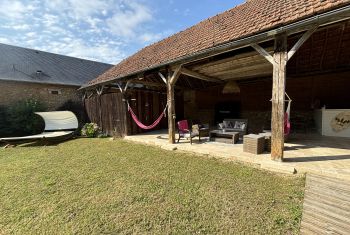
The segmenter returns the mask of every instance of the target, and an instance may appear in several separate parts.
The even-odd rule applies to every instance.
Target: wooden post
[[[170,82],[168,82],[167,85],[167,95],[168,113],[168,125],[169,143],[174,144],[175,142],[175,107],[174,92],[174,88]]]
[[[103,86],[99,89],[100,88],[96,88],[97,93],[98,97],[99,113],[99,127],[103,130],[102,114],[102,105],[101,96],[103,92],[104,86]]]
[[[271,143],[271,156],[272,160],[281,161],[283,160],[284,142],[284,126],[285,100],[286,74],[286,66],[288,58],[287,43],[287,34],[276,35],[275,44],[275,49],[273,57],[274,58],[273,71],[273,78],[272,101],[272,113],[271,126],[272,130]]]
[[[168,73],[168,77],[166,87],[167,85],[167,94],[168,114],[168,127],[169,143],[174,144],[175,142],[175,120],[176,116],[175,111],[175,97],[174,90],[175,84],[180,74],[181,66],[178,66],[173,73],[169,72]]]
[[[285,103],[284,96],[285,98],[286,76],[286,66],[288,61],[307,40],[318,29],[318,25],[311,27],[308,31],[307,30],[289,52],[287,46],[287,33],[276,35],[275,40],[275,49],[273,57],[263,48],[259,45],[255,43],[252,43],[251,46],[268,61],[273,65],[273,80],[272,103],[272,111],[271,126],[272,130],[271,147],[271,156],[272,160],[283,161],[284,141],[284,125]]]
[[[124,93],[126,92],[120,94],[123,96],[121,97],[123,105],[123,109],[121,109],[125,112],[123,112],[124,116],[123,114],[124,131],[123,129],[124,133],[122,134],[120,134],[124,137],[129,135],[129,126],[128,111],[128,107],[127,103],[128,99],[127,95]]]

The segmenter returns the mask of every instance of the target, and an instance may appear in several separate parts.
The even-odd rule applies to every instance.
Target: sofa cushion
[[[234,127],[234,129],[244,130],[246,126],[246,123],[242,121],[236,121]]]
[[[231,121],[225,120],[223,121],[224,125],[224,128],[230,129],[234,129],[235,127],[234,128],[235,124],[235,123]]]

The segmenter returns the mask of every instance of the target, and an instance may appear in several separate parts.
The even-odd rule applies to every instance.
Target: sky
[[[205,19],[241,4],[245,0],[40,0],[0,0],[0,43],[30,48],[76,57],[114,64],[131,55],[146,46],[187,28]]]

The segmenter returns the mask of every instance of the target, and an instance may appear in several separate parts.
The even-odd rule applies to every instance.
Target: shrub
[[[87,115],[83,106],[82,103],[70,100],[68,100],[58,108],[57,107],[56,111],[70,111],[74,113],[78,119],[80,125],[81,124],[89,122]]]
[[[35,99],[26,99],[28,100],[19,101],[10,106],[7,111],[7,119],[9,123],[9,126],[11,130],[11,135],[15,136],[26,135],[37,134],[43,131],[44,127],[44,121],[37,115],[33,112],[41,112],[47,110],[43,103]]]
[[[87,123],[82,127],[81,134],[83,136],[85,136],[90,138],[97,137],[98,137],[100,133],[100,129],[96,123]]]
[[[9,121],[8,114],[8,108],[4,106],[0,106],[0,137],[6,137],[11,135],[11,125]]]

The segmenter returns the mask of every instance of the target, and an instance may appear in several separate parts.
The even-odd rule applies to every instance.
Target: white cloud
[[[41,23],[43,23],[46,27],[50,27],[58,23],[59,21],[59,17],[55,15],[51,14],[49,14],[45,13],[42,17],[43,18],[40,18]]]
[[[35,32],[29,32],[25,34],[25,36],[31,38],[35,36],[36,36],[37,33]]]
[[[98,61],[107,61],[110,63],[115,64],[121,61],[125,55],[119,48],[118,46],[106,44],[97,43],[94,45],[88,44],[80,39],[64,38],[61,43],[57,41],[53,42],[48,42],[45,47],[39,48],[46,51],[50,51],[54,53],[62,54],[70,56],[75,57]],[[69,43],[67,44],[66,40],[69,40]]]
[[[29,25],[24,23],[25,24],[13,24],[3,25],[0,27],[7,29],[21,30],[24,31],[22,30],[26,30],[30,29],[30,26]]]
[[[157,41],[162,38],[162,34],[160,33],[145,33],[141,35],[140,38],[142,42],[147,43],[153,42]]]
[[[13,25],[12,28],[16,30],[26,30],[30,29],[30,26],[27,24],[23,24],[19,25]]]
[[[78,19],[83,19],[90,16],[102,13],[103,11],[107,12],[108,6],[109,8],[108,1],[98,0],[91,0],[87,1],[79,0],[65,0],[67,1],[59,0],[46,0],[45,5],[51,10],[56,12],[60,14],[67,14],[72,17]]]
[[[23,3],[19,1],[4,0],[0,2],[0,17],[16,18],[20,18],[28,9],[26,7]]]
[[[116,11],[112,17],[107,20],[107,24],[110,30],[115,34],[119,36],[128,37],[134,36],[136,33],[135,31],[144,23],[153,19],[150,9],[144,5],[141,4],[134,1],[129,1],[124,3],[126,5],[120,5],[120,8]]]
[[[103,10],[108,8],[109,7],[106,1],[94,0],[85,1],[77,0],[72,0],[68,1],[70,2],[74,15],[78,18],[82,18],[94,15],[102,12]]]
[[[2,43],[6,44],[10,43],[10,40],[9,39],[4,37],[0,37],[0,43]]]
[[[154,19],[153,13],[146,0],[31,0],[0,0],[0,42],[37,49],[62,54],[112,63],[118,62],[131,52],[127,50],[134,51],[138,47],[156,41],[169,34],[168,32],[157,31],[153,32],[149,27],[152,23]]]

